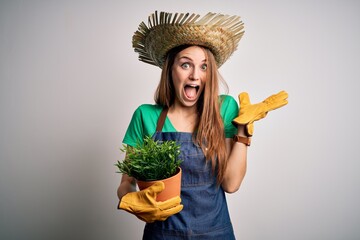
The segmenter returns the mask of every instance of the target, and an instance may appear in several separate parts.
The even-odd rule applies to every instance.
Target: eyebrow
[[[194,61],[192,59],[186,56],[181,56],[180,55],[179,60],[184,59],[186,59],[190,61]],[[207,62],[207,59],[206,58],[201,61],[203,62]]]

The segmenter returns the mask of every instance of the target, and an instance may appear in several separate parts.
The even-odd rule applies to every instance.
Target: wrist
[[[238,128],[237,135],[245,137],[248,137],[246,133],[246,125],[238,125]]]
[[[250,146],[251,144],[251,138],[249,137],[238,135],[234,135],[233,140],[235,142],[242,143],[246,145],[246,146]]]

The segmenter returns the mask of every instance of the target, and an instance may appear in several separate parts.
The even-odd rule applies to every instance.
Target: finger
[[[283,90],[279,92],[278,95],[284,97],[282,98],[287,98],[288,97],[288,93],[285,91]]]
[[[244,125],[249,122],[245,120],[247,120],[248,119],[244,120],[243,118],[238,117],[234,119],[233,118],[232,122],[235,126],[240,125]]]
[[[276,101],[286,100],[288,97],[288,93],[284,91],[280,91],[277,95],[276,93],[276,98],[275,96]]]
[[[179,205],[170,209],[164,210],[162,211],[160,217],[159,215],[159,220],[164,221],[169,217],[180,212],[183,208],[183,205]]]
[[[161,181],[156,181],[154,184],[147,188],[149,190],[152,192],[157,193],[159,193],[165,189],[165,186],[163,182]]]
[[[241,93],[240,93],[238,97],[239,99],[240,107],[243,107],[251,104],[248,93],[247,92],[243,92]]]
[[[279,93],[271,95],[263,101],[269,104],[276,101],[283,100],[288,98],[288,93],[284,91],[280,91]]]
[[[288,93],[284,91],[282,91],[278,93],[276,99],[281,100],[286,100],[288,97]]]
[[[147,217],[141,217],[146,220],[143,220],[149,223],[156,221],[164,221],[169,217],[179,212],[183,209],[183,205],[177,205],[177,206],[167,209],[155,212],[152,214],[147,213],[145,216]]]
[[[182,212],[183,206],[184,205],[178,205],[172,208],[168,209],[167,209],[162,212],[163,214],[168,216],[173,215],[180,212],[181,210]]]
[[[288,97],[288,93],[284,91],[281,91],[277,94],[275,94],[267,98],[264,102],[265,102],[267,107],[266,106],[266,111],[274,110],[283,106],[287,104],[288,103],[287,99]]]
[[[268,113],[269,110],[268,109],[263,112],[261,112],[254,117],[252,122],[261,120],[262,119],[266,117]]]
[[[288,100],[286,99],[282,99],[284,100],[277,101],[274,105],[274,109],[279,108],[288,104]]]
[[[155,199],[158,193],[162,192],[165,188],[165,186],[163,182],[162,181],[158,181],[156,182],[152,185],[146,189],[145,188],[146,194],[146,195],[150,196],[154,199]]]
[[[268,109],[267,111],[275,110],[275,109],[279,108],[288,104],[288,103],[287,99],[279,99],[277,100],[272,103],[268,105]]]
[[[250,124],[247,124],[245,129],[246,131],[246,135],[250,137],[252,136],[254,131],[254,127],[253,123],[248,123]]]
[[[157,202],[158,207],[162,210],[169,209],[173,208],[179,205],[180,205],[181,201],[181,198],[178,196],[175,197],[162,202]]]

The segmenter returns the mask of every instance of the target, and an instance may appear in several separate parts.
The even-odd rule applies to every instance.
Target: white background
[[[0,239],[141,239],[143,223],[130,214],[116,209],[117,202],[116,191],[120,178],[113,163],[123,158],[119,148],[133,111],[141,103],[153,103],[153,94],[160,76],[160,69],[140,62],[131,46],[131,38],[141,21],[146,21],[148,15],[156,10],[198,13],[202,15],[210,11],[242,16],[246,31],[238,49],[220,70],[230,89],[229,94],[235,97],[242,91],[247,91],[254,103],[282,90],[289,92],[289,105],[268,114],[267,118],[255,124],[253,143],[249,150],[248,172],[240,190],[235,194],[227,195],[232,219],[237,238],[251,240],[360,239],[359,121],[360,39],[360,3],[354,0],[292,1],[279,0],[205,1],[103,1],[97,0],[39,1],[2,1],[0,6]]]

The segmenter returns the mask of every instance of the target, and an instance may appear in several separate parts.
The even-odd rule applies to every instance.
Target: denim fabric
[[[201,148],[197,146],[192,142],[192,133],[176,132],[156,132],[153,137],[157,140],[163,141],[168,140],[176,140],[181,146],[180,160],[184,160],[181,165],[182,170],[181,197],[184,208],[181,212],[170,217],[165,221],[159,221],[145,225],[143,240],[164,239],[168,240],[179,239],[213,239],[228,240],[235,239],[232,226],[229,215],[224,191],[221,187],[216,185],[216,177],[212,172],[212,168],[210,162],[206,160]]]

